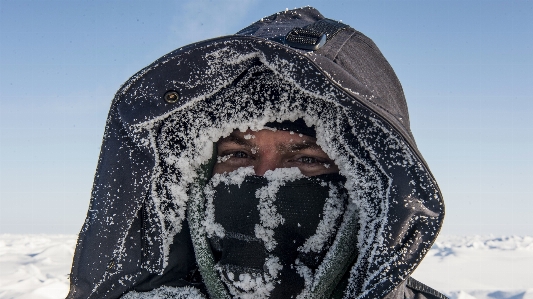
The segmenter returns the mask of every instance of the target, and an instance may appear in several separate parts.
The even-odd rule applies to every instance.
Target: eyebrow
[[[254,144],[249,141],[248,140],[238,136],[233,135],[229,135],[229,136],[222,139],[217,142],[218,144],[223,143],[232,142],[230,143],[235,143],[239,145],[250,147],[254,147]]]
[[[322,150],[322,148],[313,141],[307,141],[305,140],[297,143],[281,144],[277,146],[278,151],[283,152],[294,152],[308,149],[317,150]],[[229,136],[222,139],[218,141],[218,145],[225,143],[234,143],[243,146],[251,148],[256,146],[254,143],[242,137],[233,135],[229,135]]]
[[[307,149],[316,149],[321,150],[323,149],[314,142],[308,142],[304,141],[300,143],[282,144],[278,145],[278,150],[283,151],[291,151],[289,152],[299,151]]]

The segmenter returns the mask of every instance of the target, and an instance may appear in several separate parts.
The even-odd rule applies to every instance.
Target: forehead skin
[[[255,174],[262,176],[266,171],[281,168],[285,168],[298,167],[302,173],[307,176],[312,176],[329,173],[334,173],[338,172],[338,168],[335,164],[321,148],[316,143],[316,139],[308,136],[281,130],[275,131],[264,129],[266,130],[254,131],[248,130],[244,132],[236,130],[229,136],[217,141],[218,159],[212,173],[221,173],[230,172],[242,167],[254,166]]]

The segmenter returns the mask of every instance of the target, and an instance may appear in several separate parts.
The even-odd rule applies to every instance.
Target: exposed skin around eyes
[[[279,130],[275,131],[264,129],[265,130],[255,131],[248,130],[244,132],[236,130],[229,136],[217,141],[218,158],[213,170],[213,174],[219,174],[233,171],[241,167],[246,167],[253,166],[256,175],[263,176],[266,171],[281,168],[287,168],[298,167],[304,176],[313,176],[331,173],[336,173],[339,171],[338,167],[334,162],[316,143],[316,139],[308,136],[292,132]]]

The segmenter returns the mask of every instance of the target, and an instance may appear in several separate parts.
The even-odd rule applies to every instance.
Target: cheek
[[[243,158],[243,159],[236,158],[232,158],[228,160],[223,162],[217,163],[214,165],[212,173],[215,174],[220,174],[224,173],[231,172],[238,169],[238,168],[245,167],[254,166],[252,160]]]
[[[212,172],[212,174],[220,174],[224,172],[224,171],[219,163],[218,163],[214,165]]]
[[[338,173],[339,171],[338,167],[335,165],[330,165],[329,167],[325,167],[322,165],[318,166],[320,167],[299,167],[300,171],[306,176],[315,176],[325,174]]]

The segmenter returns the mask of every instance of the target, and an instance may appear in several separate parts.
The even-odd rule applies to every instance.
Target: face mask
[[[313,274],[322,261],[334,239],[346,205],[345,190],[341,187],[346,179],[339,174],[329,174],[312,177],[305,177],[298,171],[287,175],[287,169],[279,169],[262,177],[251,175],[231,178],[231,174],[216,175],[212,178],[205,191],[207,200],[205,225],[217,264],[217,270],[222,280],[232,295],[238,298],[287,298],[296,297],[310,281]]]

